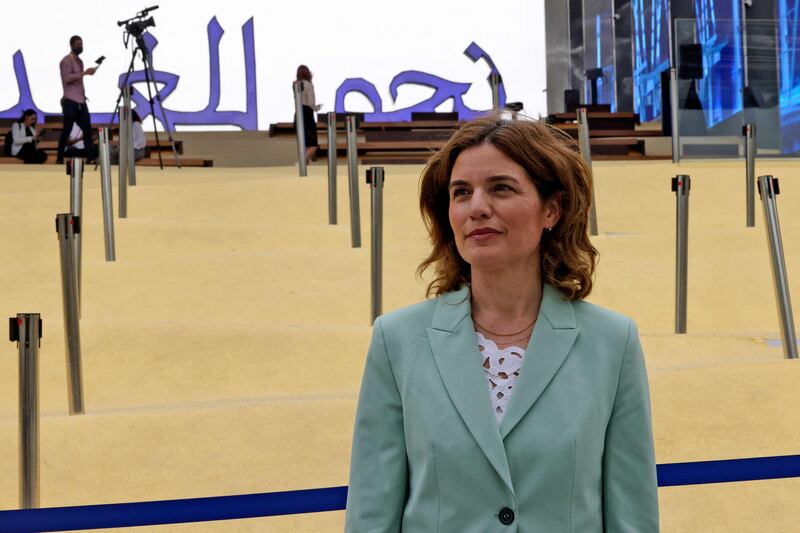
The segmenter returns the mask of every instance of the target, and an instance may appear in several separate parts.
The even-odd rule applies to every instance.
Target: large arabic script
[[[158,120],[165,119],[171,130],[176,125],[210,126],[219,125],[233,125],[245,130],[258,130],[257,89],[253,17],[242,26],[245,69],[246,107],[245,111],[227,111],[219,110],[221,91],[219,46],[224,32],[216,17],[212,17],[207,27],[209,51],[209,101],[202,110],[182,111],[166,107],[165,102],[178,86],[180,75],[154,69],[151,90],[158,90],[153,95],[153,107]],[[35,110],[41,122],[44,118],[45,112],[34,103],[22,52],[18,50],[12,58],[19,92],[18,102],[13,106],[0,112],[0,118],[18,118],[24,110],[30,108]],[[133,107],[144,121],[151,114],[148,94],[144,84],[146,78],[144,70],[137,70],[130,73],[128,83],[133,85],[132,98]],[[113,112],[98,112],[91,114],[92,123],[109,123],[112,119]],[[148,32],[144,38],[154,63],[158,40]],[[123,73],[118,76],[118,88],[124,83],[127,74]]]
[[[404,84],[418,85],[433,88],[434,92],[431,97],[412,106],[392,111],[384,112],[382,99],[374,84],[362,78],[347,78],[336,91],[335,106],[336,113],[346,113],[345,98],[351,92],[360,93],[369,100],[373,107],[373,112],[364,114],[364,121],[410,121],[414,112],[434,112],[436,108],[449,99],[453,99],[453,111],[458,113],[459,120],[468,120],[487,112],[469,108],[462,99],[471,87],[472,83],[453,82],[432,74],[414,70],[400,72],[392,79],[389,88],[393,101],[397,99],[398,88]],[[490,68],[490,75],[500,73],[490,56],[473,41],[464,52],[474,63],[483,58]],[[501,109],[506,105],[506,92],[501,78],[498,88],[499,102]]]

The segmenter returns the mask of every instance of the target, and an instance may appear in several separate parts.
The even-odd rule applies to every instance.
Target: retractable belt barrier
[[[591,154],[589,128],[587,115],[585,107],[577,109],[577,119],[579,143],[579,148],[582,156],[592,174],[592,189],[591,202],[589,216],[589,234],[596,237],[599,233],[596,212],[596,208],[594,178]]]
[[[70,176],[70,213],[79,220],[82,216],[83,180],[84,159],[80,158],[73,158],[68,160],[67,164],[68,172]],[[82,257],[82,240],[81,233],[76,231],[72,240],[74,251],[74,265],[76,281],[76,286],[78,317],[81,313]]]
[[[112,186],[111,175],[110,152],[110,136],[111,130],[104,128],[99,128],[99,162],[101,174],[101,184],[104,227],[105,259],[108,263],[115,261],[115,247],[113,213]]]
[[[59,244],[62,286],[63,311],[65,334],[65,353],[66,351],[69,407],[69,414],[84,414],[83,396],[80,333],[79,322],[77,280],[75,269],[75,259],[74,244],[75,236],[80,233],[80,218],[70,213],[56,215],[56,226]]]
[[[371,219],[372,223],[371,230],[371,319],[370,324],[374,323],[375,319],[382,313],[382,284],[383,210],[383,192],[385,176],[383,167],[371,167],[366,174],[366,182],[370,185],[371,195]]]
[[[491,89],[492,99],[492,106],[494,110],[500,109],[500,105],[499,86],[502,81],[502,78],[500,74],[496,72],[492,72],[489,76],[489,81]]]
[[[676,193],[676,261],[675,318],[675,333],[681,334],[686,333],[687,324],[688,266],[688,227],[689,197],[691,186],[691,178],[687,175],[679,175],[671,179],[671,190]]]
[[[123,98],[119,116],[120,118],[118,156],[118,186],[119,218],[127,218],[127,198],[128,174],[129,170],[128,159],[129,153],[126,148],[132,140],[129,140],[129,134],[132,130],[127,126],[131,119],[131,95],[129,86],[123,86],[122,91]]]
[[[670,99],[671,109],[672,149],[672,159],[673,163],[680,163],[679,124],[679,105],[678,82],[677,69],[670,67]]]
[[[348,487],[336,487],[280,492],[172,500],[21,510],[0,511],[0,533],[25,533],[142,526],[222,520],[240,519],[345,510]],[[658,485],[662,487],[749,481],[800,477],[800,455],[668,464],[657,465]]]
[[[127,119],[125,124],[126,134],[125,136],[126,142],[118,148],[121,151],[125,150],[126,156],[125,160],[126,164],[128,181],[128,185],[133,186],[137,186],[137,179],[136,174],[133,126],[133,110],[131,105],[129,102],[128,107]],[[130,100],[130,89],[128,92],[128,97]]]
[[[357,143],[357,124],[355,115],[346,115],[345,121],[346,125],[347,145],[348,176],[350,207],[351,233],[351,248],[361,248],[360,210],[359,199],[358,166]]]
[[[798,349],[790,296],[786,265],[783,251],[782,238],[777,209],[776,197],[780,192],[778,179],[767,175],[758,177],[758,191],[761,196],[767,236],[770,254],[775,293],[780,321],[780,327],[784,352],[787,359],[798,359]]]
[[[336,114],[330,111],[327,115],[327,130],[328,152],[328,223],[332,225],[337,225],[337,131]]]
[[[757,148],[756,147],[756,133],[755,124],[747,123],[743,128],[743,134],[745,137],[746,178],[746,227],[755,227],[755,160]]]
[[[9,318],[9,340],[18,344],[19,358],[19,476],[20,508],[27,509],[39,507],[40,495],[39,453],[40,449],[39,410],[39,350],[42,334],[42,320],[39,313],[18,314],[18,316]]]
[[[293,90],[295,106],[295,126],[297,143],[299,175],[301,177],[307,177],[305,133],[303,110],[302,99],[301,95],[303,90],[302,81],[293,81]]]

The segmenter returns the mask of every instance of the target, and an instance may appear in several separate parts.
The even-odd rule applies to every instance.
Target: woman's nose
[[[488,198],[486,196],[482,191],[474,191],[470,200],[470,209],[469,213],[472,218],[477,219],[483,219],[488,218],[491,214],[491,205]]]

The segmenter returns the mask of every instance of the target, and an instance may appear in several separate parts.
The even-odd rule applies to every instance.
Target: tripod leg
[[[161,120],[168,138],[176,162],[177,168],[181,169],[181,164],[168,120],[162,104],[160,93],[157,89],[154,96],[158,102],[158,107],[161,113]],[[146,53],[144,53],[145,68],[146,72],[146,77],[154,83],[155,77],[152,62],[152,58]],[[153,101],[151,96],[150,106],[155,117],[155,113],[153,110]],[[159,159],[161,162],[161,154],[159,150]],[[158,144],[158,138],[156,132],[156,139]],[[148,81],[148,91],[150,90]]]
[[[115,121],[118,117],[120,107],[120,103],[123,97],[122,87],[127,86],[131,73],[133,72],[136,55],[138,49],[134,48],[130,63],[118,95],[115,107],[110,123],[110,127],[113,128]],[[113,131],[109,130],[109,141],[113,136]]]
[[[143,59],[145,70],[146,85],[148,93],[148,99],[153,123],[157,149],[160,168],[162,170],[164,169],[160,145],[156,121],[156,117],[153,105],[153,98],[151,88],[151,81],[148,57],[147,51],[143,49]],[[164,124],[166,130],[166,121],[161,122]],[[158,94],[157,89],[155,94]]]

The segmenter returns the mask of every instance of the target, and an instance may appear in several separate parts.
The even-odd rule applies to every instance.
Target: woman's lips
[[[500,234],[500,232],[493,230],[478,230],[469,234],[467,238],[472,238],[476,240],[487,240],[492,238]]]

